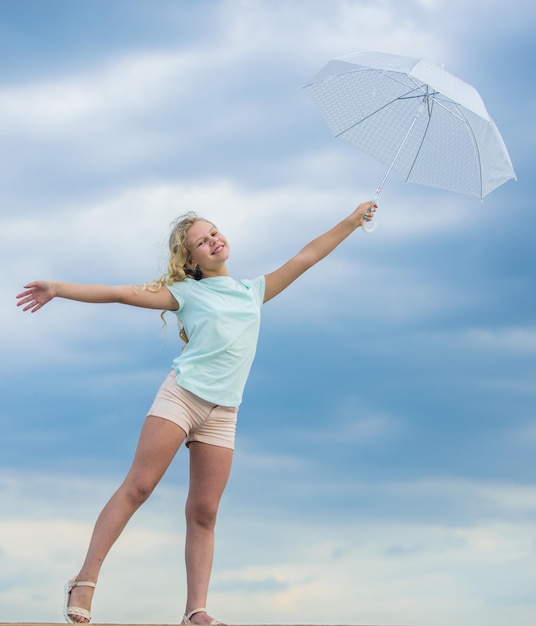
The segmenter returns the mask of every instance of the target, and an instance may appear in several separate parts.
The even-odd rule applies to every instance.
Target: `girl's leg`
[[[85,561],[75,580],[96,582],[104,559],[134,513],[150,495],[168,467],[180,446],[186,438],[186,434],[179,426],[165,419],[149,416],[143,426],[132,465],[124,481],[103,509],[96,522]],[[87,587],[75,587],[71,592],[69,605],[89,609],[94,589]],[[72,619],[84,623],[88,620],[72,615]]]
[[[209,582],[213,559],[214,545],[214,530],[219,503],[229,476],[233,457],[233,450],[199,442],[191,442],[190,447],[190,480],[189,491],[186,507],[186,517],[187,527],[185,552],[187,580],[187,600],[185,613],[206,605]],[[204,612],[193,615],[190,621],[200,624],[207,624],[213,619]]]

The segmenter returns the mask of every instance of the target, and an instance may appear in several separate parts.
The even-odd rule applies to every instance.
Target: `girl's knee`
[[[125,482],[124,487],[127,498],[135,505],[142,505],[150,496],[156,486],[155,482],[145,479],[139,479],[137,480],[132,480]]]
[[[186,505],[185,511],[187,523],[190,524],[194,524],[209,529],[214,528],[216,521],[218,509],[218,504],[206,500],[196,501],[189,499]]]

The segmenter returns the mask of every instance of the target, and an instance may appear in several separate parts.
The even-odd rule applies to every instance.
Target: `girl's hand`
[[[358,221],[358,227],[363,225],[363,221],[369,222],[373,219],[375,211],[378,208],[376,203],[372,201],[362,203],[355,209],[354,214]]]
[[[34,281],[24,286],[25,291],[22,292],[15,297],[18,299],[17,306],[23,306],[23,311],[31,310],[32,313],[37,311],[56,296],[56,294],[53,283],[46,281]]]

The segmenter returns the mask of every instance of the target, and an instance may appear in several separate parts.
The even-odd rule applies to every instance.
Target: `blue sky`
[[[260,344],[241,410],[234,470],[221,510],[209,610],[230,623],[338,623],[529,626],[536,616],[536,382],[535,266],[532,156],[536,137],[534,80],[536,7],[532,1],[352,0],[53,1],[5,0],[0,1],[0,201],[2,424],[0,443],[0,620],[61,622],[62,586],[79,566],[96,516],[127,470],[145,413],[180,344],[171,315],[163,333],[157,312],[55,301],[34,316],[15,309],[14,298],[25,282],[39,278],[116,284],[148,282],[164,270],[168,225],[177,214],[193,209],[217,223],[232,243],[231,273],[238,278],[269,272],[373,194],[385,170],[350,145],[333,139],[324,121],[301,87],[331,58],[366,48],[431,59],[478,88],[505,141],[518,176],[481,201],[390,179],[381,193],[377,232],[368,237],[359,232],[264,309]],[[92,610],[96,622],[176,623],[183,608],[183,506],[187,480],[187,455],[181,451],[162,483],[114,547],[103,570]]]

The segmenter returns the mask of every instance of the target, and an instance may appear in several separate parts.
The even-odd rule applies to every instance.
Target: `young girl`
[[[210,616],[205,609],[214,550],[214,530],[219,503],[229,475],[233,454],[237,412],[256,349],[262,304],[274,298],[304,272],[326,256],[365,221],[370,221],[376,209],[374,202],[365,202],[332,229],[312,241],[279,269],[253,280],[236,281],[228,275],[226,263],[229,257],[229,243],[213,224],[191,213],[177,220],[170,236],[170,259],[167,273],[148,287],[90,285],[40,281],[30,282],[17,297],[24,311],[36,312],[55,297],[94,303],[116,302],[141,307],[175,312],[182,326],[181,337],[187,342],[159,390],[143,426],[132,465],[124,481],[103,509],[96,522],[85,560],[79,573],[66,584],[64,615],[69,623],[86,623],[90,621],[90,605],[100,569],[106,556],[133,514],[153,491],[181,445],[185,442],[190,451],[190,478],[186,509],[186,530],[185,553],[187,580],[187,598],[182,624],[222,624]]]

